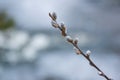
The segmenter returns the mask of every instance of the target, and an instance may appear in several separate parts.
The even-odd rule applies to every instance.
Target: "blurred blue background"
[[[48,13],[53,11],[57,13],[59,22],[64,22],[68,29],[68,33],[73,37],[79,37],[79,46],[85,53],[88,49],[92,51],[91,57],[93,60],[107,75],[115,80],[120,80],[120,68],[119,70],[120,62],[120,6],[120,0],[58,0],[60,1],[54,0],[0,0],[0,80],[100,80],[104,80],[102,77],[98,76],[97,71],[88,64],[87,60],[84,59],[84,57],[75,54],[72,46],[67,43],[61,36],[59,31],[51,27],[51,20],[48,15]]]

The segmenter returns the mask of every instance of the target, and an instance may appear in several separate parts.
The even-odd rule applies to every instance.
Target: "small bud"
[[[88,49],[86,52],[87,55],[90,55],[91,53],[90,49],[89,51]]]
[[[73,39],[69,36],[65,36],[66,40],[71,43],[73,42]]]
[[[79,39],[80,38],[76,37],[75,40],[79,41]]]
[[[82,53],[75,47],[72,48],[74,49],[76,54],[78,55]]]
[[[66,35],[67,31],[66,28],[63,22],[62,24],[61,22],[60,26],[62,30],[62,34],[63,36],[67,36],[67,33]]]
[[[52,13],[53,20],[56,20],[57,18],[57,16],[55,12]]]
[[[63,22],[61,23],[61,27],[64,27],[65,26]]]
[[[52,18],[51,12],[50,14],[49,12],[49,16]]]
[[[100,71],[97,73],[101,76],[103,76],[103,73]]]
[[[61,28],[64,28],[65,33],[67,33],[66,27],[65,26],[63,22],[60,24]]]
[[[75,37],[74,44],[78,44],[78,40],[80,39],[76,38]]]
[[[59,25],[58,25],[56,21],[52,21],[51,23],[53,27],[58,28]]]
[[[63,36],[67,36],[66,31],[66,27],[62,25],[61,27],[62,33]]]
[[[95,65],[91,62],[89,62],[90,66],[94,66]],[[88,55],[88,57],[89,57],[89,56]]]
[[[72,48],[75,50],[78,48],[74,47]]]

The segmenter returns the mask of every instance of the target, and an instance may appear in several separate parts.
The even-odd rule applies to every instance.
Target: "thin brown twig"
[[[52,22],[51,23],[54,28],[58,28],[61,32],[62,36],[66,38],[67,42],[71,43],[74,47],[76,51],[77,56],[78,55],[81,54],[83,56],[88,60],[89,64],[97,70],[99,75],[103,77],[107,80],[113,80],[107,76],[97,65],[96,67],[96,64],[91,60],[90,55],[91,52],[90,51],[86,53],[86,54],[82,52],[82,51],[78,46],[78,40],[77,39],[73,40],[70,36],[69,37],[66,31],[66,28],[64,24],[63,23],[59,24],[58,24],[56,20],[57,18],[57,16],[55,12],[51,13],[49,13],[50,18],[51,16]]]

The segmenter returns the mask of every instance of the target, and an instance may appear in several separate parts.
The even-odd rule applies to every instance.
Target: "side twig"
[[[82,52],[80,48],[78,46],[78,39],[73,39],[69,36],[68,36],[66,28],[64,24],[65,23],[58,24],[56,20],[57,18],[57,16],[55,12],[51,13],[49,13],[49,17],[50,16],[52,20],[51,23],[54,28],[58,28],[61,32],[61,35],[66,38],[67,42],[71,43],[74,47],[76,54],[79,55],[81,54],[83,56],[88,60],[89,64],[97,70],[99,75],[103,77],[107,80],[113,80],[107,76],[97,65],[96,67],[96,64],[91,60],[90,55],[91,51],[87,50],[89,51],[86,51],[86,54]]]

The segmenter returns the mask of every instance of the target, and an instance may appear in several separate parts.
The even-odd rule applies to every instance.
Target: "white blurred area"
[[[23,49],[23,54],[25,59],[28,60],[32,60],[36,59],[38,53],[37,52],[38,50],[42,50],[47,48],[48,47],[50,42],[49,41],[49,37],[43,34],[38,34],[34,36],[32,37],[34,38],[32,38],[30,43],[26,46],[27,47]]]
[[[5,32],[0,31],[0,46],[1,50],[5,51],[5,54],[3,51],[3,55],[4,53],[5,55],[3,59],[7,62],[13,64],[11,63],[16,64],[22,61],[26,61],[30,62],[34,61],[37,57],[38,54],[40,54],[36,51],[40,51],[45,49],[49,46],[50,42],[49,41],[49,37],[46,35],[41,33],[37,33],[37,34],[31,36],[27,31],[17,30],[7,30],[9,31]]]
[[[7,32],[8,36],[9,36],[7,44],[8,43],[7,45],[6,43],[6,47],[7,47],[12,50],[17,50],[21,48],[23,45],[24,47],[25,42],[26,44],[29,39],[29,34],[23,31],[16,31],[15,30]]]

